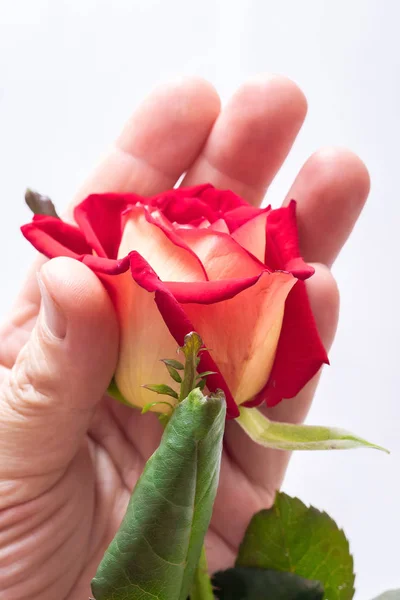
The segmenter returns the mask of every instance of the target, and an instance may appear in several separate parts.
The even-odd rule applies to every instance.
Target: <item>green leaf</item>
[[[176,391],[171,388],[170,386],[163,384],[147,384],[142,386],[143,387],[158,394],[171,396],[175,399],[178,399],[178,395]]]
[[[204,379],[200,380],[197,386],[201,391],[203,391],[206,385],[206,381],[207,380]]]
[[[162,362],[166,365],[170,366],[177,370],[184,370],[184,365],[180,362],[176,360],[172,359],[161,359],[161,363]]]
[[[180,375],[177,370],[172,367],[168,365],[166,365],[166,367],[172,379],[178,383],[182,383],[182,379]]]
[[[300,425],[271,421],[255,408],[248,408],[240,407],[240,415],[236,420],[254,442],[267,447],[284,450],[324,450],[347,449],[365,447],[376,449],[389,453],[386,449],[371,443],[351,433],[341,429],[320,426]]]
[[[174,409],[174,405],[171,404],[171,403],[164,401],[156,401],[146,404],[142,409],[141,414],[144,414],[150,411],[154,406],[162,404],[162,405],[166,405],[171,409],[171,413],[172,413]]]
[[[395,589],[397,590],[391,590],[387,591],[375,598],[373,599],[376,600],[400,600],[400,589]]]
[[[25,201],[27,205],[34,214],[45,215],[60,218],[57,213],[54,205],[50,198],[46,196],[40,194],[28,188],[25,193]]]
[[[236,566],[253,567],[291,572],[307,579],[321,581],[325,591],[325,600],[350,600],[354,593],[353,559],[349,551],[349,544],[343,532],[327,514],[312,507],[305,506],[299,499],[290,497],[283,493],[278,493],[273,507],[268,510],[263,510],[255,515],[251,521],[239,550]]]
[[[131,498],[126,515],[119,530],[105,554],[92,583],[92,593],[97,600],[186,600],[200,556],[204,537],[209,525],[218,482],[225,417],[225,403],[221,395],[205,398],[197,388],[182,402],[177,406],[165,430],[159,447],[147,463]]]
[[[292,573],[252,568],[239,567],[216,573],[213,577],[214,592],[219,600],[322,600],[324,592],[320,582],[307,580]]]
[[[207,371],[200,373],[196,376],[201,379],[210,375],[216,374],[216,372],[210,371]]]

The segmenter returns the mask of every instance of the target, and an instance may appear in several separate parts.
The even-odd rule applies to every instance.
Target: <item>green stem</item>
[[[205,549],[204,545],[203,545],[198,565],[195,574],[190,595],[190,600],[214,600],[214,596],[211,581],[208,572],[208,568]]]

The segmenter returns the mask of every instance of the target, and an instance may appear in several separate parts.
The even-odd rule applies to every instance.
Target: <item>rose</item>
[[[300,258],[294,202],[277,210],[255,208],[230,191],[220,191],[208,184],[189,188],[173,189],[149,199],[132,194],[113,194],[91,195],[75,208],[74,215],[77,227],[52,216],[35,215],[32,222],[22,227],[23,234],[46,257],[69,256],[84,262],[103,280],[111,295],[119,318],[121,335],[119,359],[115,375],[118,388],[128,402],[142,407],[155,399],[143,384],[165,384],[165,368],[160,359],[171,357],[188,332],[195,330],[202,336],[207,349],[201,355],[200,371],[216,371],[206,382],[210,391],[220,387],[226,393],[228,416],[238,416],[238,405],[256,406],[265,400],[268,406],[276,405],[282,398],[293,397],[328,359],[320,341],[309,304],[304,282],[315,271]],[[154,410],[165,410],[165,405],[159,404]]]

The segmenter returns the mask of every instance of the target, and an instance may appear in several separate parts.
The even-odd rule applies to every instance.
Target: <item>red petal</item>
[[[201,184],[200,185],[183,187],[179,187],[154,196],[150,198],[148,204],[154,207],[162,208],[165,204],[171,197],[179,199],[186,198],[201,197],[202,192],[208,189],[214,189],[213,185],[209,183]]]
[[[265,400],[268,406],[274,406],[284,398],[293,398],[317,372],[324,363],[329,364],[328,357],[320,339],[310,307],[304,282],[298,281],[287,298],[283,323],[274,364],[267,384],[254,400],[246,404],[246,406],[256,406]]]
[[[221,218],[224,218],[225,213],[241,207],[248,207],[253,210],[245,200],[228,190],[220,190],[216,189],[210,184],[203,184],[203,185],[185,188],[179,188],[171,190],[150,199],[148,203],[150,207],[159,208],[170,221],[185,224],[196,222],[200,219],[206,219],[211,223]]]
[[[223,216],[228,226],[231,233],[235,231],[239,227],[246,223],[250,220],[262,213],[270,211],[270,207],[263,209],[257,208],[250,205],[244,205],[228,212]]]
[[[255,276],[247,278],[219,280],[204,282],[168,282],[165,284],[179,302],[183,304],[189,303],[208,304],[213,304],[230,299],[246,289],[256,284],[262,273]]]
[[[223,218],[226,213],[240,207],[250,207],[250,205],[242,198],[230,190],[221,190],[217,189],[212,186],[208,186],[197,195],[210,206],[218,216]]]
[[[79,227],[83,233],[88,243],[98,256],[112,258],[116,258],[122,235],[122,214],[127,206],[136,203],[138,198],[143,199],[134,195],[108,194],[94,194],[89,196],[74,209],[74,217]]]
[[[91,249],[80,230],[78,228],[64,222],[57,218],[48,216],[36,215],[31,222],[21,227],[21,230],[26,239],[28,239],[37,250],[49,258],[60,256],[68,256],[79,260],[81,255],[91,253]]]
[[[211,222],[215,221],[219,217],[216,216],[212,207],[200,197],[201,190],[213,187],[208,184],[201,186],[196,186],[192,188],[179,188],[165,192],[150,199],[149,204],[150,207],[159,209],[168,220],[172,223],[188,224],[198,220],[205,218]]]
[[[269,214],[267,219],[266,234],[266,244],[265,263],[271,268],[275,270],[285,270],[292,273],[296,277],[303,280],[308,278],[314,274],[314,268],[305,263],[300,255],[296,216],[296,202],[292,199],[288,206],[273,210]]]
[[[112,259],[104,258],[92,255],[84,255],[79,259],[91,269],[98,274],[105,275],[118,275],[125,272],[129,269],[129,256],[124,257],[120,259]]]

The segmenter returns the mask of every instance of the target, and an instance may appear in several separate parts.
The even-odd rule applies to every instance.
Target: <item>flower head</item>
[[[151,391],[141,386],[146,383],[163,384],[165,369],[160,359],[173,355],[176,345],[183,346],[185,335],[194,330],[200,334],[207,349],[200,356],[200,372],[213,371],[206,380],[209,390],[223,389],[226,397],[228,417],[237,417],[239,405],[253,406],[265,401],[271,407],[286,397],[293,397],[318,370],[327,357],[316,328],[307,297],[304,281],[314,273],[300,256],[294,202],[277,210],[254,208],[232,192],[218,190],[208,184],[199,186],[171,190],[150,198],[129,194],[97,194],[89,196],[74,211],[76,226],[68,224],[53,216],[35,215],[32,222],[22,227],[23,234],[37,249],[48,257],[69,256],[86,263],[102,280],[112,296],[120,323],[121,337],[120,354],[114,381],[128,403],[142,407],[152,402]],[[163,404],[156,404],[153,410],[168,410]]]

